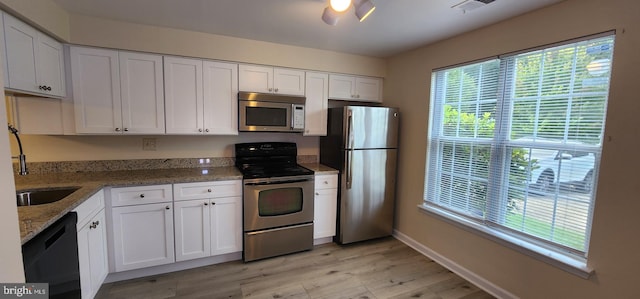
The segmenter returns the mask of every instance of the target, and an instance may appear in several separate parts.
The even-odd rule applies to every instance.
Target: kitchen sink
[[[17,206],[25,206],[38,205],[56,202],[66,197],[79,189],[81,187],[63,187],[59,188],[37,189],[17,191],[16,193],[17,201]]]

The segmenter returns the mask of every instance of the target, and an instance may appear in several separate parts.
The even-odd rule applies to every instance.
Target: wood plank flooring
[[[329,299],[348,298],[372,299],[377,298],[414,298],[443,299],[456,298],[473,299],[494,298],[490,295],[397,240],[390,237],[382,239],[341,246],[333,243],[317,246],[311,251],[247,263],[236,261],[137,279],[106,284],[102,286],[96,298],[271,298],[325,298]]]

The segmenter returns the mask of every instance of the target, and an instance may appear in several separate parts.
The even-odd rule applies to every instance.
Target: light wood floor
[[[392,238],[383,239],[343,246],[331,243],[319,246],[310,251],[247,263],[238,261],[103,285],[96,298],[289,298],[359,298],[363,299],[386,298],[456,298],[475,299],[493,297],[397,240]]]

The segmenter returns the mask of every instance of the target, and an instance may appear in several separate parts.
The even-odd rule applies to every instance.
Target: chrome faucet
[[[19,172],[18,170],[19,175],[26,175],[29,173],[27,169],[26,162],[26,157],[23,153],[23,151],[21,141],[18,134],[18,130],[13,126],[10,124],[8,124],[8,129],[15,137],[17,141],[19,149],[19,153],[20,152],[18,156],[12,157],[12,159],[18,159],[19,161]]]

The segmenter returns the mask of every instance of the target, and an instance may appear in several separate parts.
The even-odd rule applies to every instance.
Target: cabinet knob
[[[208,206],[208,203],[206,202],[203,204],[206,206]]]
[[[116,127],[115,130],[116,132],[120,132],[122,130],[120,128]]]
[[[52,89],[50,86],[46,86],[46,90],[49,91],[53,90]]]
[[[140,198],[144,198],[146,196],[144,194],[140,194],[139,196]]]
[[[127,132],[130,130],[128,128],[124,128],[124,131]]]
[[[99,221],[95,221],[90,225],[90,229],[94,229],[97,228],[98,224],[99,226]]]
[[[315,195],[320,195],[319,192],[316,192]]]
[[[324,181],[324,184],[329,184],[328,181]]]
[[[170,206],[166,206],[165,208],[166,210],[170,210]]]
[[[212,192],[212,189],[207,189],[207,192],[210,193]]]
[[[197,130],[200,132],[203,132],[203,129],[201,128]]]
[[[211,205],[215,205],[216,203],[215,202],[211,202]]]
[[[278,92],[280,90],[277,88],[275,88],[275,92]]]

